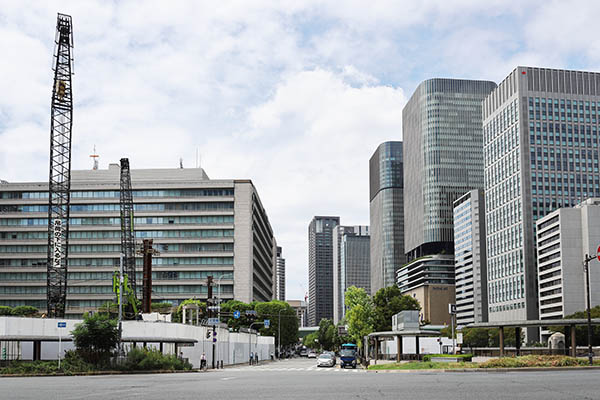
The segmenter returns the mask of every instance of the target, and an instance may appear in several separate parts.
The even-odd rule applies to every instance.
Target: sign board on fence
[[[220,322],[219,318],[208,318],[208,325],[215,325],[219,323]]]
[[[66,328],[66,322],[58,322],[57,326],[59,327],[57,328]]]
[[[233,316],[235,319],[239,319],[241,315],[240,311],[234,311]]]
[[[270,320],[266,319],[265,321],[264,319],[264,326],[265,328],[269,328],[270,326]]]

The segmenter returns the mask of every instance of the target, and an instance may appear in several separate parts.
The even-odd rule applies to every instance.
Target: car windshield
[[[322,354],[318,357],[321,358],[325,358],[330,359],[331,357],[331,355],[327,353],[323,353],[325,354]]]
[[[342,349],[340,353],[341,356],[348,357],[356,355],[354,350],[346,349]]]

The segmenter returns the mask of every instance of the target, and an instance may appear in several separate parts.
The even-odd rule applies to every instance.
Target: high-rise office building
[[[285,301],[285,259],[282,255],[282,247],[277,245],[276,250],[276,299],[283,301]]]
[[[333,319],[333,230],[340,222],[340,217],[320,216],[315,216],[310,223],[308,231],[309,259],[309,291],[308,322],[309,326],[315,326],[319,324],[320,320],[324,318]]]
[[[403,165],[402,142],[391,141],[380,144],[372,156],[369,162],[370,210],[370,235],[371,292],[373,296],[378,290],[395,284],[395,273],[399,267],[406,263],[404,247],[404,210]]]
[[[454,202],[454,234],[455,256],[455,279],[456,307],[457,311],[456,318],[457,326],[462,326],[472,323],[487,322],[488,311],[487,302],[487,291],[485,237],[485,212],[484,191],[479,189],[471,191],[462,196]]]
[[[169,302],[175,305],[189,298],[207,298],[206,277],[212,275],[215,279],[214,294],[224,299],[270,301],[273,297],[273,232],[254,185],[248,180],[210,180],[202,169],[133,169],[131,173],[135,216],[134,223],[136,241],[151,237],[160,255],[153,257],[153,300]],[[72,171],[70,231],[66,314],[71,318],[115,300],[112,285],[112,277],[119,264],[120,245],[120,166],[112,163],[107,170]],[[0,306],[32,305],[43,311],[46,307],[46,283],[48,183],[13,183],[1,182],[0,190]],[[139,269],[137,281],[141,283],[141,257],[136,260]]]
[[[489,322],[538,318],[538,286],[537,281],[535,221],[557,208],[571,206],[588,197],[600,196],[600,176],[598,162],[600,95],[600,73],[525,67],[518,67],[483,101],[485,174],[485,189],[488,271]],[[533,329],[527,333],[537,335]]]
[[[571,208],[561,208],[554,211],[537,221],[537,250],[539,301],[540,319],[560,319],[573,313],[585,310],[587,293],[584,270],[582,265],[585,255],[595,255],[600,240],[600,198],[591,198]],[[590,298],[592,307],[600,304],[600,271],[595,260],[590,263]],[[551,332],[542,331],[542,335],[545,340]]]
[[[296,314],[298,319],[299,327],[306,327],[307,325],[307,306],[306,301],[298,300],[288,300],[287,302],[296,312]]]
[[[469,190],[484,188],[484,179],[482,115],[481,101],[497,86],[494,82],[484,81],[448,79],[429,79],[419,85],[403,110],[404,184],[405,248],[409,261],[421,256],[431,254],[453,254],[453,202]]]
[[[497,86],[493,82],[485,81],[446,79],[431,79],[420,83],[403,110],[404,210],[405,250],[409,263],[397,271],[398,284],[409,294],[419,296],[423,308],[431,310],[429,320],[436,323],[449,321],[447,314],[449,302],[454,302],[454,245],[453,202],[467,191],[484,188],[483,155],[482,100]],[[415,287],[416,282],[422,282],[423,288]],[[406,280],[408,285],[400,284]],[[439,270],[433,269],[436,264]]]
[[[334,315],[333,320],[336,324],[345,316],[345,292],[348,287],[353,286],[365,289],[368,294],[371,294],[370,285],[370,247],[369,226],[341,226],[339,225],[334,228],[333,239],[333,265]]]

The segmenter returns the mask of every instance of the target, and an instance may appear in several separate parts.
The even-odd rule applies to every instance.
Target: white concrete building
[[[559,319],[576,312],[585,310],[586,304],[586,293],[585,277],[582,263],[586,254],[595,255],[600,244],[600,198],[591,198],[571,208],[561,208],[552,212],[537,221],[537,245],[538,279],[540,319]],[[590,290],[592,307],[600,304],[600,263],[595,259],[590,262]],[[549,333],[543,331],[542,334],[545,339]]]
[[[272,229],[255,187],[250,180],[210,180],[201,168],[185,169],[131,169],[131,176],[135,217],[134,224],[136,241],[151,237],[160,255],[153,257],[153,277],[152,300],[169,302],[175,305],[188,298],[207,298],[206,277],[212,275],[215,283],[214,294],[222,299],[234,299],[246,302],[269,301],[274,298],[275,242]],[[71,176],[71,204],[66,315],[75,318],[115,298],[112,287],[112,276],[119,263],[120,243],[119,164],[111,164],[107,170],[74,170]],[[46,283],[48,182],[9,183],[0,181],[0,306],[31,305],[44,312],[46,306]],[[141,288],[142,259],[138,258],[138,292]]]

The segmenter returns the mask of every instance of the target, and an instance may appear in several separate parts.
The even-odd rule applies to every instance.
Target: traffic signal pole
[[[588,347],[588,356],[589,364],[593,366],[593,360],[592,337],[591,312],[590,307],[590,295],[589,272],[589,262],[598,256],[590,256],[586,253],[584,260],[584,270],[586,277],[586,297],[587,319]]]

